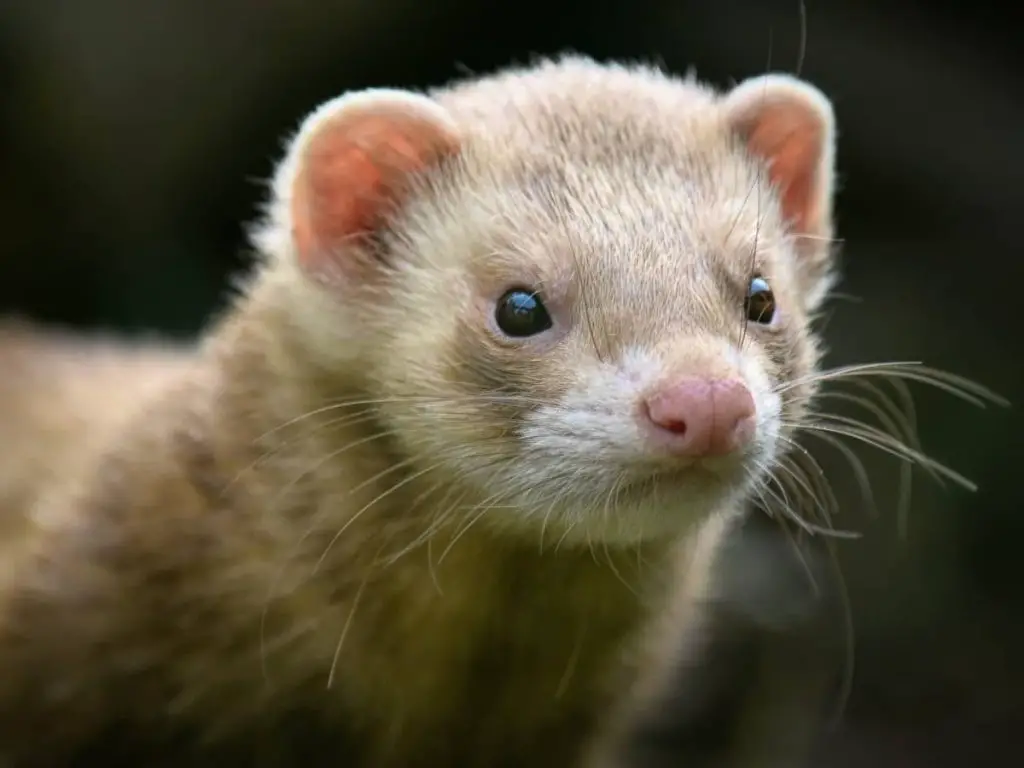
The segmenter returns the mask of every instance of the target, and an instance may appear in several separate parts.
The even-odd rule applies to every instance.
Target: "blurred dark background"
[[[678,73],[693,64],[701,77],[723,86],[767,68],[800,72],[833,97],[841,130],[839,220],[846,277],[827,324],[833,364],[911,358],[979,380],[1015,401],[1013,409],[980,411],[942,394],[916,387],[922,441],[929,451],[980,484],[973,494],[917,478],[907,533],[900,537],[895,513],[897,469],[891,459],[867,454],[879,515],[866,515],[836,462],[833,477],[849,507],[839,523],[864,535],[839,547],[857,635],[854,689],[840,725],[826,736],[814,764],[831,767],[996,766],[1020,744],[1024,728],[1023,591],[1013,564],[1024,545],[1019,484],[1023,389],[1017,366],[1024,281],[1020,235],[1024,220],[1024,109],[1017,58],[1021,32],[1010,3],[891,0],[806,0],[806,47],[802,57],[800,0],[659,0],[577,3],[555,0],[488,3],[470,0],[178,0],[161,3],[132,0],[4,0],[0,5],[0,311],[76,326],[192,334],[222,299],[228,276],[246,263],[245,224],[252,219],[283,139],[315,104],[346,89],[376,85],[427,86],[543,53],[575,50],[599,57],[657,60]]]

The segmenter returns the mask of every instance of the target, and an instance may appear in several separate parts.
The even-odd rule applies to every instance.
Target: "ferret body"
[[[0,441],[8,449],[0,465],[0,545],[19,545],[19,533],[29,516],[24,513],[43,489],[59,485],[92,455],[89,445],[97,443],[127,420],[134,404],[145,400],[145,391],[160,387],[169,375],[191,363],[192,351],[164,343],[128,344],[103,338],[89,338],[35,328],[25,322],[8,321],[0,326],[0,365],[5,373],[0,379]],[[111,397],[118,392],[132,393],[130,397]]]
[[[0,603],[0,765],[53,766],[89,759],[156,765],[239,764],[521,766],[585,765],[597,736],[644,683],[680,620],[681,596],[705,590],[714,547],[783,452],[812,395],[819,348],[810,322],[831,281],[832,114],[826,99],[810,86],[780,74],[751,80],[724,94],[650,70],[567,58],[457,84],[425,95],[383,89],[351,94],[323,105],[304,122],[279,169],[266,219],[255,234],[261,264],[193,351],[118,350],[115,377],[86,354],[71,373],[90,392],[13,390],[3,408],[73,419],[54,439],[35,437],[33,422],[2,432],[6,454],[36,440],[57,452],[0,468],[2,515],[10,522]]]

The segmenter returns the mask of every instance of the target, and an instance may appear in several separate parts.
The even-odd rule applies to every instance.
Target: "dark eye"
[[[768,282],[760,276],[755,276],[750,282],[745,303],[745,313],[748,321],[766,325],[772,323],[776,310],[775,299]]]
[[[552,321],[539,296],[534,292],[516,288],[509,291],[502,296],[497,303],[495,317],[498,326],[507,336],[519,338],[532,336],[552,328]]]

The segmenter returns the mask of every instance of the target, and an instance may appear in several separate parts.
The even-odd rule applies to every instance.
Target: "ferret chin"
[[[0,763],[60,766],[86,755],[160,766],[200,760],[395,766],[561,766],[582,764],[589,745],[656,662],[668,605],[706,588],[710,558],[752,491],[780,460],[812,398],[820,350],[809,321],[832,284],[833,115],[827,99],[812,86],[784,75],[760,76],[723,93],[649,69],[567,58],[458,83],[426,94],[387,89],[350,93],[321,106],[302,122],[275,176],[266,216],[253,235],[262,258],[230,307],[193,350],[155,361],[127,346],[109,353],[145,374],[113,381],[94,354],[81,354],[62,373],[68,382],[42,392],[16,387],[3,409],[74,414],[74,438],[61,438],[63,472],[22,473],[40,481],[4,506],[18,521],[0,590]]]

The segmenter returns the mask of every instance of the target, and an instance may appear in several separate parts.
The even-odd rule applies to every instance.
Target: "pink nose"
[[[688,457],[720,456],[739,449],[753,437],[756,424],[755,419],[756,409],[751,393],[741,381],[734,379],[710,379],[687,377],[675,381],[651,395],[646,402],[646,414],[655,429],[657,439],[675,454]]]

